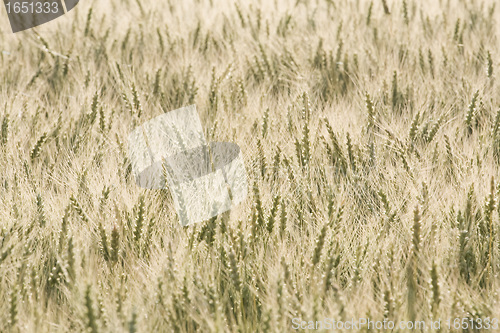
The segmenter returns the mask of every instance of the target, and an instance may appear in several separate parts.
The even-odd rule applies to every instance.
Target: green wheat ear
[[[500,164],[500,109],[498,109],[496,115],[492,130],[492,136],[493,140],[492,141],[493,155],[497,163]]]
[[[431,76],[434,80],[434,75],[435,71],[434,66],[434,57],[432,52],[430,48],[428,51],[428,56],[429,70],[431,74]]]
[[[382,3],[384,11],[385,14],[388,15],[390,14],[390,12],[387,2],[387,0],[382,0]]]
[[[3,146],[6,146],[8,142],[9,128],[9,116],[7,113],[3,118],[1,128],[0,136],[1,140],[0,141]]]
[[[393,300],[391,297],[391,292],[388,290],[387,289],[384,293],[384,318],[393,318],[393,313],[394,309]]]
[[[44,227],[45,226],[47,222],[45,213],[45,209],[43,199],[41,195],[39,194],[37,194],[36,203],[37,207],[37,211],[39,223],[41,227]]]
[[[493,257],[493,245],[495,241],[495,237],[494,224],[493,214],[496,209],[496,193],[494,177],[491,177],[490,187],[490,191],[487,197],[484,209],[485,219],[485,224],[487,229],[488,239],[486,263],[482,276],[481,282],[489,287],[491,283],[493,274],[493,269],[492,265]]]
[[[68,276],[70,281],[75,281],[76,274],[75,269],[75,255],[74,250],[73,237],[68,238],[67,258]]]
[[[14,327],[17,325],[18,321],[18,289],[17,285],[14,285],[11,291],[11,293],[9,303],[9,318],[8,323],[10,327]]]
[[[438,316],[439,306],[441,302],[441,296],[439,278],[439,274],[437,265],[434,261],[432,264],[431,273],[431,287],[432,291],[431,312],[434,318],[439,318]]]
[[[346,143],[349,161],[353,172],[356,172],[357,168],[356,157],[354,151],[354,149],[350,133],[348,132],[346,135]]]
[[[321,257],[321,253],[325,242],[326,233],[327,231],[327,224],[324,224],[322,228],[318,237],[316,241],[316,245],[313,253],[312,260],[312,267],[314,268],[319,262]]]
[[[135,229],[134,227],[133,237],[134,243],[138,246],[141,238],[143,226],[145,219],[145,205],[144,196],[141,195],[139,199],[138,206],[138,211],[135,223]]]
[[[271,234],[274,228],[276,221],[276,217],[278,212],[280,200],[280,196],[276,194],[273,199],[271,208],[267,223],[267,229],[269,233],[270,234]]]
[[[370,1],[370,3],[368,9],[366,21],[366,25],[369,26],[371,22],[371,19],[373,7],[373,1]]]
[[[488,78],[491,79],[493,78],[493,63],[492,56],[490,52],[491,51],[487,51],[487,64],[486,73]]]
[[[85,292],[85,299],[86,317],[86,321],[88,330],[92,333],[98,333],[98,327],[97,318],[96,316],[91,293],[91,286],[87,285]]]
[[[285,201],[284,199],[281,199],[280,208],[280,237],[283,239],[286,229],[287,225],[288,217],[286,208]]]
[[[93,8],[91,7],[88,12],[87,17],[84,33],[84,36],[87,37],[91,32],[91,28],[90,28],[92,20],[92,18]]]
[[[110,253],[108,245],[107,237],[106,232],[101,222],[99,222],[98,227],[98,229],[100,237],[100,248],[104,257],[105,261],[108,261],[110,258]]]
[[[73,208],[81,219],[81,220],[87,224],[89,223],[89,219],[87,215],[80,204],[76,198],[72,195],[70,199],[70,202]]]
[[[419,263],[421,240],[421,214],[417,205],[414,210],[412,233],[412,246],[410,252],[410,257],[407,267],[407,307],[410,320],[415,320],[417,315],[417,305],[419,293],[418,292],[419,268]]]
[[[42,147],[46,141],[47,139],[47,134],[46,132],[42,134],[42,135],[37,141],[31,152],[30,156],[32,161],[33,161],[38,157],[40,156],[41,151]]]
[[[236,257],[233,251],[231,251],[228,256],[230,265],[230,274],[232,281],[233,285],[238,293],[241,289],[241,284],[240,275],[238,269],[238,265],[236,259]]]
[[[375,129],[376,128],[375,119],[375,114],[373,102],[369,93],[366,93],[365,98],[366,107],[367,111],[367,129],[369,133]]]
[[[129,322],[129,333],[136,333],[137,331],[137,313],[134,311],[132,314],[132,316]]]

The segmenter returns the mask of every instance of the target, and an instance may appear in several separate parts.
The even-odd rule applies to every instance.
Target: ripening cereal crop
[[[83,0],[66,15],[34,28],[13,34],[4,10],[2,14],[0,53],[0,332],[292,332],[349,321],[425,323],[425,332],[492,331],[500,325],[500,218],[500,97],[499,65],[500,11],[495,1],[341,0],[185,0]],[[209,220],[181,227],[170,189],[143,189],[135,183],[127,138],[132,129],[163,113],[196,104],[207,142],[233,142],[240,147],[248,178],[248,195],[242,203]],[[385,331],[366,324],[351,332]],[[394,332],[408,332],[409,328],[394,328]],[[441,321],[441,330],[429,323]]]

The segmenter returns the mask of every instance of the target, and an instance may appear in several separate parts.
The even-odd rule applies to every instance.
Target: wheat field
[[[243,1],[215,0],[83,0],[71,13],[34,29],[13,35],[2,10],[0,63],[0,332],[294,332],[293,320],[318,321],[324,318],[425,321],[464,318],[471,323],[499,316],[500,256],[500,145],[499,24],[499,10],[493,0],[354,0],[253,0]],[[234,142],[241,147],[248,175],[249,195],[243,203],[211,220],[185,227],[180,225],[169,190],[144,190],[136,185],[128,155],[127,135],[137,126],[165,112],[195,103],[208,140]],[[383,331],[364,326],[359,332]],[[471,332],[470,326],[453,331]]]

